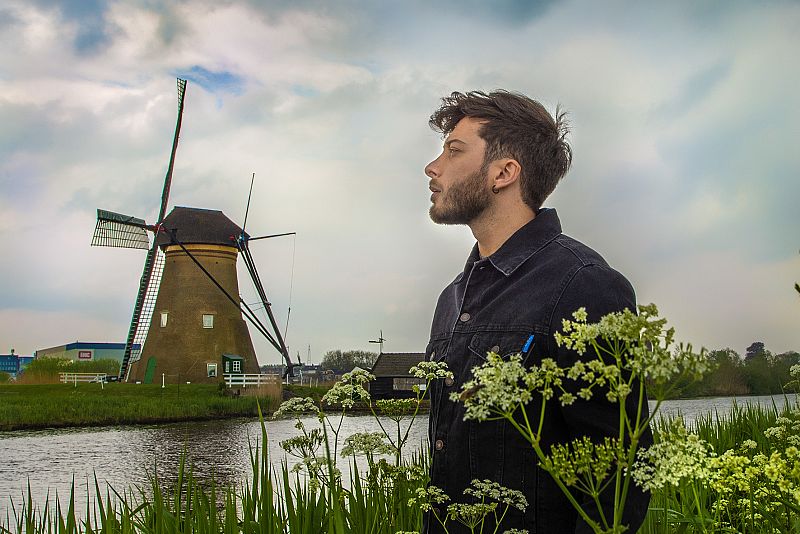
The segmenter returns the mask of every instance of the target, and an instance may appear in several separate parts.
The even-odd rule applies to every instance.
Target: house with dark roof
[[[371,372],[376,378],[368,385],[372,399],[401,398],[408,398],[417,396],[412,389],[414,385],[425,385],[425,380],[412,377],[409,371],[410,368],[425,360],[425,353],[381,353],[372,368]]]

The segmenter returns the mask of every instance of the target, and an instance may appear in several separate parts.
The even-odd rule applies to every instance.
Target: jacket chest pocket
[[[499,355],[505,359],[516,354],[521,354],[523,363],[527,361],[528,356],[532,353],[540,335],[529,329],[521,329],[479,332],[473,335],[468,346],[470,352],[476,365],[480,365],[487,360],[487,354],[491,352]]]

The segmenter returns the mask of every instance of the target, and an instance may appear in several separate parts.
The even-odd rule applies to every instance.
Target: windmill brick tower
[[[161,223],[166,232],[160,232],[155,243],[165,256],[162,276],[147,335],[139,360],[132,363],[128,381],[159,382],[163,373],[166,382],[217,382],[224,372],[259,373],[259,368],[250,336],[239,307],[230,301],[228,295],[239,297],[239,291],[236,264],[238,253],[235,243],[243,230],[220,211],[177,206]],[[180,245],[172,244],[172,233],[180,240]]]

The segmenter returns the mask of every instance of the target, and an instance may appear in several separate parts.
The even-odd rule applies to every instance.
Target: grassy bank
[[[127,424],[142,424],[258,415],[257,401],[264,412],[268,413],[275,409],[279,400],[279,392],[261,397],[251,396],[229,397],[223,395],[216,385],[194,384],[168,385],[162,389],[160,385],[149,385],[120,383],[98,384],[80,384],[76,386],[69,384],[22,385],[0,385],[0,431],[77,426],[97,426]]]

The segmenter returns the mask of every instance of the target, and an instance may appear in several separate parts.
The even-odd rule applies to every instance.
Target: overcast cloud
[[[387,351],[423,351],[437,294],[462,267],[473,241],[467,228],[435,226],[427,217],[429,191],[422,167],[439,152],[441,141],[426,125],[441,96],[455,90],[507,88],[538,98],[552,111],[559,102],[571,113],[574,167],[547,204],[558,209],[566,233],[591,244],[634,283],[640,303],[655,302],[677,328],[679,338],[712,348],[730,347],[741,353],[753,341],[764,341],[771,351],[800,350],[800,299],[791,287],[800,277],[800,153],[800,108],[797,104],[800,4],[788,1],[703,3],[574,2],[281,2],[5,1],[0,12],[0,164],[0,353],[14,347],[20,354],[72,341],[124,341],[144,256],[141,251],[89,247],[97,207],[153,220],[156,214],[176,116],[175,76],[190,79],[170,204],[219,209],[241,224],[251,173],[257,173],[247,228],[254,235],[296,231],[298,236],[251,243],[279,322],[285,325],[290,298],[289,349],[317,361],[329,349],[378,349],[367,342],[383,330]],[[254,336],[261,363],[277,363],[280,355]],[[249,302],[256,294],[240,271],[240,290]]]

